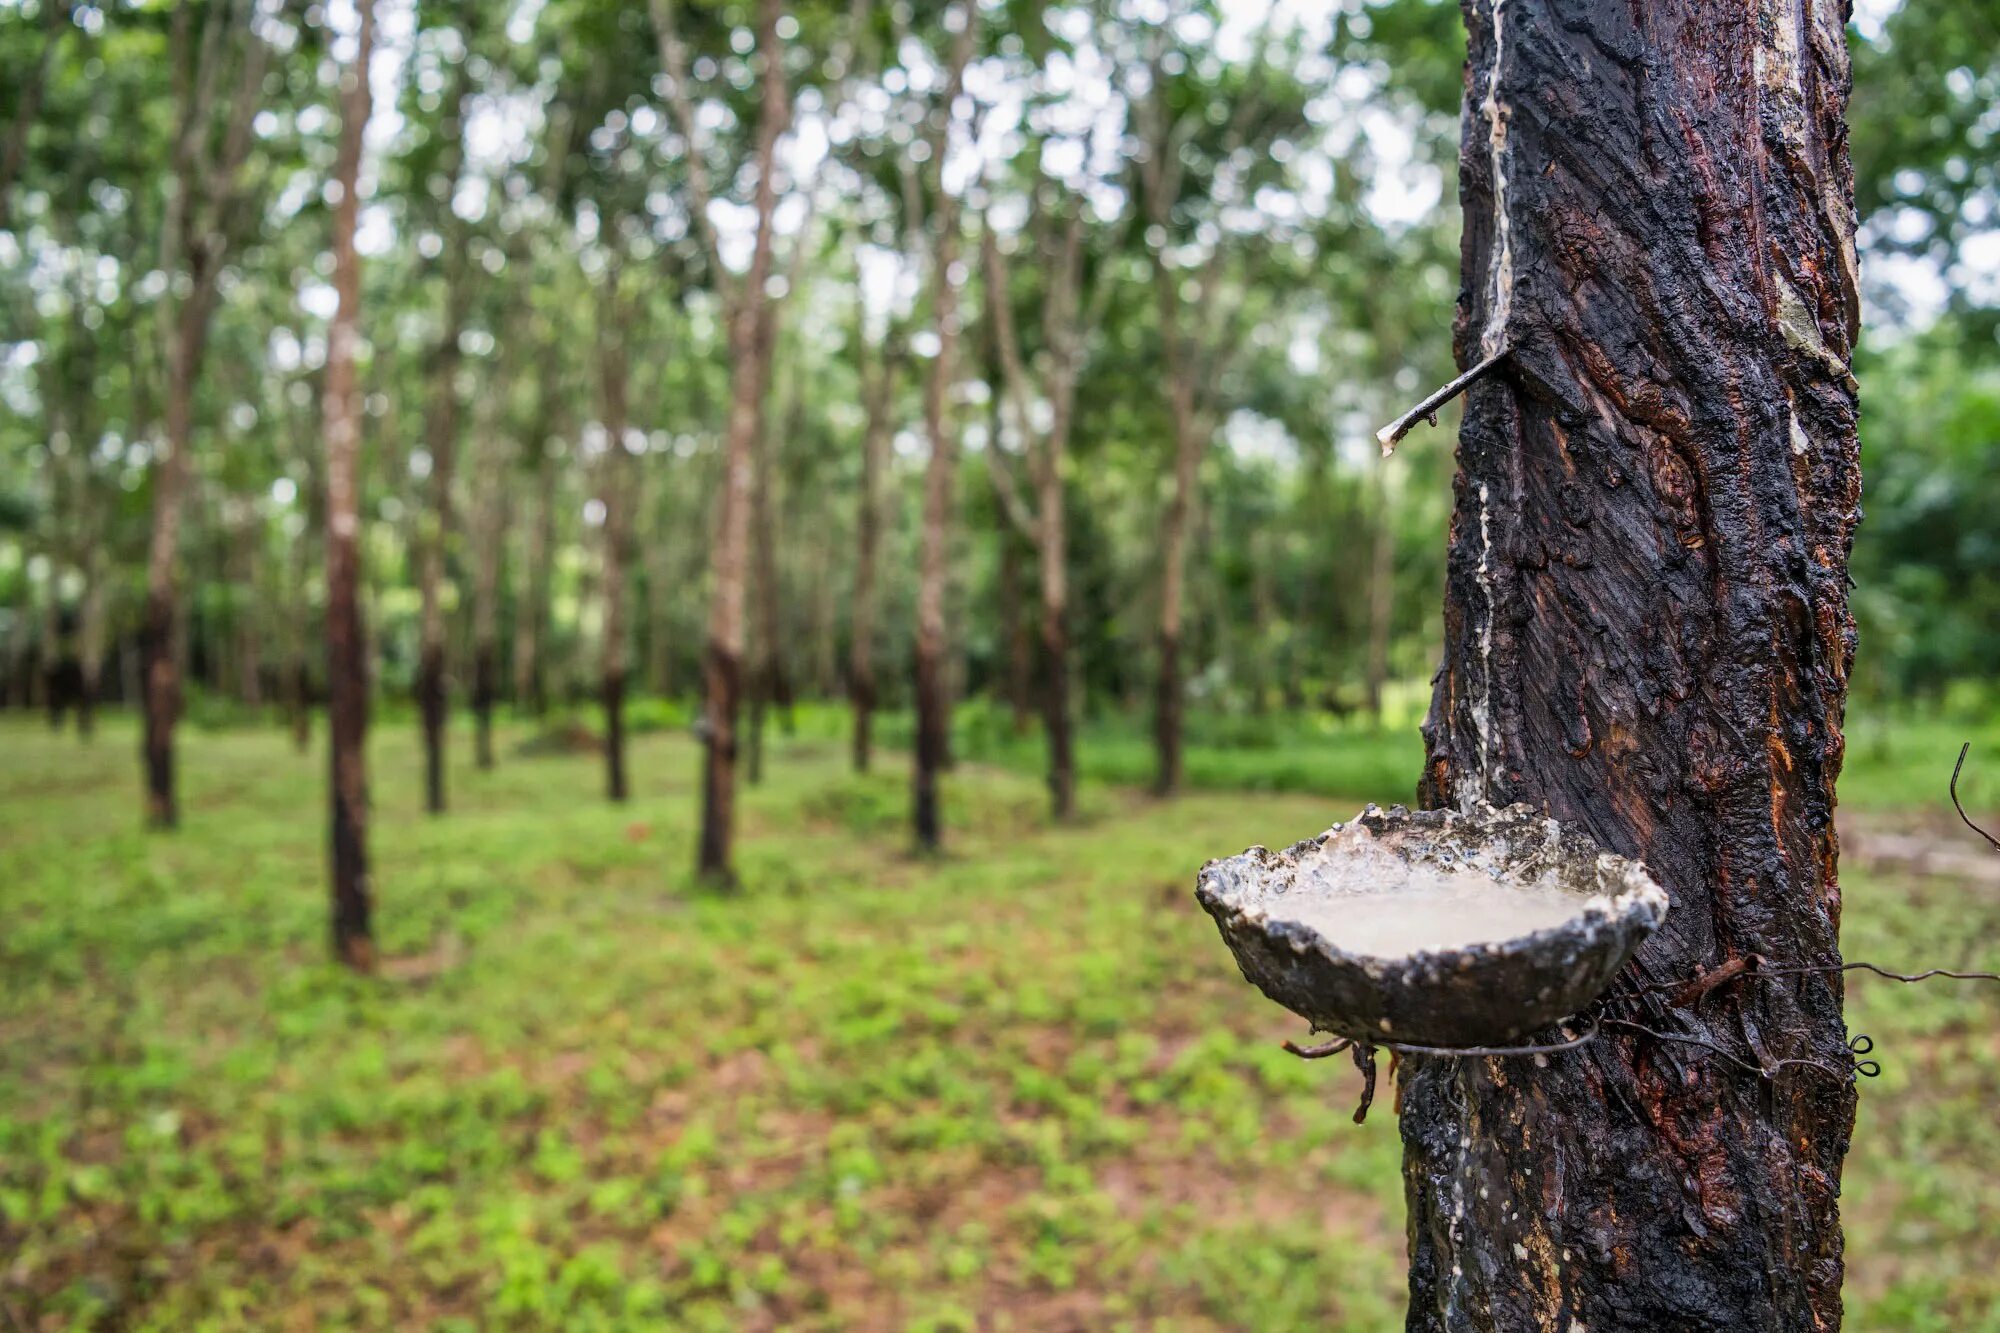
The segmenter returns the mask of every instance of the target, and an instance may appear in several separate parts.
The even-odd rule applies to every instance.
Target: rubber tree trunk
[[[1385,472],[1379,472],[1371,489],[1373,514],[1370,525],[1371,548],[1368,587],[1368,630],[1365,667],[1365,702],[1370,718],[1379,725],[1383,717],[1383,692],[1388,673],[1388,661],[1394,602],[1394,507]]]
[[[445,244],[445,304],[443,326],[427,363],[428,395],[424,419],[424,439],[430,462],[428,511],[420,519],[419,583],[421,608],[417,692],[424,754],[426,811],[439,815],[446,809],[447,633],[443,603],[447,551],[453,519],[452,491],[459,430],[458,370],[462,362],[461,340],[469,297],[464,228],[453,213]],[[440,174],[448,184],[447,203],[461,175],[464,157],[464,128],[470,88],[462,65],[444,131],[449,167]]]
[[[95,710],[102,686],[106,615],[106,563],[101,551],[94,544],[84,560],[86,585],[83,593],[79,627],[79,688],[76,720],[79,737],[87,739],[94,735]]]
[[[885,345],[868,385],[862,452],[861,487],[858,505],[856,561],[850,627],[850,656],[848,682],[853,715],[852,762],[856,773],[867,773],[872,759],[872,717],[878,698],[875,657],[878,564],[883,525],[883,478],[887,467],[896,362]]]
[[[959,340],[958,289],[951,272],[958,261],[958,219],[949,203],[939,209],[938,232],[932,266],[933,312],[939,345],[925,382],[924,413],[930,449],[924,480],[915,641],[916,733],[912,780],[912,823],[915,842],[921,851],[936,852],[943,844],[939,778],[948,763],[950,702],[946,608],[949,581],[950,527],[959,444],[949,414],[948,400]]]
[[[165,455],[155,468],[146,598],[141,629],[144,729],[142,747],[149,825],[163,830],[177,827],[179,814],[175,781],[174,731],[181,707],[181,674],[176,644],[179,617],[177,575],[180,530],[191,463],[194,380],[197,372],[192,341],[183,335],[170,341],[165,400]]]
[[[1208,437],[1196,406],[1193,383],[1177,351],[1167,393],[1175,440],[1173,486],[1161,526],[1160,594],[1154,720],[1155,758],[1154,793],[1162,797],[1175,793],[1183,781],[1183,726],[1184,686],[1181,661],[1189,525],[1195,501],[1199,464]],[[1170,346],[1179,347],[1178,302],[1172,275],[1159,268],[1159,306],[1164,338]]]
[[[554,546],[554,526],[557,506],[555,460],[547,445],[546,432],[534,443],[538,453],[534,487],[530,501],[535,512],[522,526],[524,547],[521,569],[522,604],[517,608],[513,652],[514,694],[516,705],[527,707],[538,718],[546,716],[547,704],[545,655],[548,629],[550,587],[547,567],[548,555]],[[545,425],[550,419],[544,411],[542,419]]]
[[[342,189],[334,210],[333,244],[338,305],[330,329],[322,406],[326,454],[326,628],[329,707],[331,920],[333,949],[337,960],[359,971],[372,971],[375,959],[366,831],[367,795],[365,756],[368,690],[358,584],[360,402],[354,360],[358,344],[359,259],[355,246],[359,157],[372,102],[366,77],[373,34],[372,0],[357,0],[359,39],[356,58],[342,79],[342,127],[335,172]]]
[[[473,556],[472,703],[475,721],[475,766],[484,771],[494,767],[493,726],[499,688],[499,595],[506,536],[506,499],[504,479],[511,470],[510,450],[498,433],[490,412],[482,412],[480,426],[481,455]]]
[[[1066,521],[1060,463],[1050,463],[1039,506],[1040,639],[1044,671],[1042,706],[1047,754],[1047,778],[1053,818],[1063,821],[1073,816],[1075,809],[1075,762],[1070,696],[1067,609]]]
[[[718,490],[711,566],[713,589],[704,647],[703,798],[697,860],[698,875],[712,883],[734,882],[733,852],[737,718],[741,701],[745,618],[745,574],[754,452],[768,393],[776,314],[766,287],[772,272],[776,191],[772,168],[776,141],[788,114],[776,0],[764,0],[759,8],[758,47],[763,52],[755,159],[759,168],[754,198],[758,224],[749,268],[737,287],[729,322],[731,401],[725,430],[724,473]]]
[[[786,690],[782,660],[777,518],[777,440],[772,418],[768,413],[755,448],[751,505],[750,602],[756,620],[750,646],[750,726],[745,777],[752,786],[762,783],[765,723],[770,707],[783,704]]]
[[[1457,357],[1466,366],[1506,346],[1513,358],[1472,390],[1459,443],[1445,610],[1446,648],[1427,726],[1426,803],[1525,802],[1646,863],[1671,893],[1672,914],[1612,992],[1613,1007],[1649,1027],[1711,1042],[1753,1065],[1800,1058],[1848,1069],[1841,986],[1828,974],[1744,981],[1682,1004],[1679,991],[1641,991],[1753,953],[1794,968],[1835,963],[1840,904],[1833,811],[1852,638],[1845,574],[1860,493],[1850,355],[1857,322],[1852,200],[1843,115],[1848,79],[1841,4],[1699,0],[1626,8],[1555,0],[1473,0],[1461,177],[1465,230]],[[1855,1110],[1851,1080],[1796,1066],[1763,1078],[1695,1045],[1612,1031],[1578,1051],[1541,1059],[1406,1060],[1401,1071],[1413,1329],[1831,1329],[1841,1322],[1840,1173]]]
[[[626,632],[629,537],[634,486],[633,456],[627,447],[628,403],[626,323],[618,287],[620,272],[615,261],[607,275],[600,306],[598,351],[602,417],[607,441],[600,465],[601,501],[604,507],[602,562],[603,631],[600,694],[605,720],[606,795],[614,803],[628,798],[623,710],[627,668]]]

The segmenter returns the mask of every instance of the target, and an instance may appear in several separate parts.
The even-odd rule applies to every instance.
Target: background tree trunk
[[[1383,721],[1383,690],[1388,674],[1388,656],[1392,625],[1395,574],[1394,561],[1395,536],[1387,469],[1379,469],[1370,490],[1374,501],[1371,519],[1371,547],[1368,583],[1368,630],[1364,681],[1366,709],[1377,725]]]
[[[79,691],[76,702],[78,735],[83,738],[93,737],[95,710],[101,689],[105,640],[107,581],[106,561],[101,547],[93,542],[85,555],[84,564],[85,585],[80,612],[78,633]]]
[[[472,702],[475,719],[475,764],[483,771],[494,766],[493,725],[499,690],[499,597],[506,541],[508,502],[506,480],[512,468],[512,448],[497,405],[512,370],[512,360],[503,349],[512,342],[509,337],[504,345],[493,382],[481,398],[475,428],[478,457],[473,525],[472,628]]]
[[[1457,356],[1462,366],[1511,345],[1513,360],[1472,390],[1460,441],[1445,613],[1446,647],[1426,729],[1426,804],[1525,801],[1647,865],[1671,893],[1672,914],[1612,990],[1611,1013],[1713,1043],[1756,1065],[1796,1058],[1849,1068],[1839,978],[1823,974],[1731,984],[1690,1003],[1640,988],[1755,953],[1788,967],[1838,961],[1834,797],[1852,633],[1844,576],[1860,492],[1849,358],[1857,321],[1850,175],[1845,148],[1844,6],[1820,0],[1749,6],[1697,0],[1628,9],[1544,0],[1474,0],[1461,171],[1465,225]],[[1582,1050],[1540,1059],[1416,1059],[1401,1066],[1413,1329],[1831,1329],[1841,1321],[1840,1173],[1855,1110],[1851,1081],[1795,1066],[1764,1079],[1696,1046],[1610,1030]]]
[[[365,754],[368,690],[358,592],[360,396],[355,377],[361,268],[355,246],[360,155],[371,103],[367,73],[373,41],[373,0],[357,0],[359,39],[355,63],[343,73],[341,134],[335,173],[341,189],[334,210],[333,246],[338,307],[330,328],[322,409],[326,452],[326,628],[329,702],[331,907],[333,949],[337,959],[360,972],[372,970],[375,959],[366,831],[367,797]]]
[[[447,163],[440,175],[447,184],[442,205],[446,219],[443,325],[428,364],[429,396],[424,419],[424,441],[430,459],[429,512],[420,519],[419,581],[421,605],[417,692],[424,752],[426,810],[435,815],[446,809],[447,636],[442,597],[452,513],[452,492],[459,428],[458,370],[462,362],[461,341],[470,295],[465,228],[450,207],[464,164],[465,119],[471,92],[467,67],[462,62],[444,127]]]
[[[553,548],[557,501],[555,461],[550,450],[546,429],[551,420],[546,410],[540,415],[545,431],[534,444],[537,456],[532,495],[533,515],[523,524],[524,544],[520,583],[523,598],[517,607],[513,654],[514,694],[517,705],[526,707],[539,719],[547,712],[546,660],[550,589],[547,567],[549,553]]]
[[[758,24],[761,100],[755,149],[757,230],[750,266],[730,303],[731,394],[711,565],[714,583],[704,655],[704,743],[703,798],[697,867],[702,878],[723,883],[734,881],[733,852],[736,740],[744,651],[745,572],[754,454],[769,385],[776,312],[766,287],[772,270],[776,197],[775,146],[788,115],[777,0],[761,0]],[[683,111],[685,133],[694,134],[691,112]]]
[[[871,724],[878,697],[875,661],[877,614],[877,570],[883,525],[883,487],[893,423],[891,416],[898,360],[887,336],[865,385],[866,405],[857,524],[857,547],[850,629],[849,689],[853,712],[852,760],[855,772],[867,773],[871,760]],[[866,336],[857,328],[857,342]]]
[[[601,498],[604,507],[602,558],[603,633],[600,690],[605,719],[606,791],[609,800],[622,803],[628,798],[623,710],[627,668],[626,637],[626,579],[631,507],[635,480],[625,437],[628,423],[627,320],[619,288],[620,266],[614,261],[606,277],[600,308],[598,350],[605,448],[600,464]]]

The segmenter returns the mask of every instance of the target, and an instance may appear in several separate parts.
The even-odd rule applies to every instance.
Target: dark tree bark
[[[1841,4],[1745,6],[1702,0],[1623,8],[1558,0],[1473,0],[1461,177],[1466,224],[1456,357],[1465,366],[1510,345],[1513,359],[1472,389],[1459,446],[1445,613],[1446,649],[1427,724],[1427,804],[1525,801],[1649,866],[1672,896],[1672,914],[1611,992],[1612,1013],[1720,1046],[1756,1066],[1793,1058],[1848,1068],[1839,979],[1822,974],[1725,985],[1697,1001],[1642,989],[1755,953],[1794,968],[1837,962],[1839,905],[1833,811],[1852,634],[1844,577],[1860,497],[1850,357],[1857,321],[1851,180],[1842,121],[1848,78]],[[1417,1059],[1401,1066],[1413,1329],[1831,1329],[1841,1322],[1840,1173],[1855,1110],[1851,1081],[1795,1066],[1763,1079],[1699,1047],[1610,1029],[1586,1048],[1541,1059]]]
[[[361,267],[355,247],[359,162],[371,101],[367,72],[373,41],[373,0],[357,0],[359,39],[356,58],[342,78],[342,128],[335,173],[341,191],[334,210],[333,246],[338,307],[330,328],[322,405],[326,454],[326,629],[329,697],[331,925],[335,958],[359,972],[373,970],[372,903],[366,835],[367,793],[365,758],[368,688],[358,591],[360,397],[355,376]]]

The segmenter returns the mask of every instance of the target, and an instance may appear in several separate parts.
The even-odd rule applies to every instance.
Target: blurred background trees
[[[1434,661],[1450,466],[1445,437],[1421,432],[1383,465],[1369,432],[1450,374],[1461,24],[1454,6],[1423,0],[1367,5],[824,5],[383,3],[371,78],[377,108],[361,164],[359,592],[374,710],[391,725],[423,725],[433,809],[445,805],[450,707],[472,706],[469,759],[492,763],[495,712],[606,747],[609,792],[648,781],[619,764],[628,726],[696,726],[712,758],[705,868],[726,874],[735,761],[796,699],[853,701],[855,759],[910,738],[920,644],[956,727],[932,738],[934,771],[983,738],[1041,734],[1054,812],[1069,810],[1078,747],[1148,735],[1157,788],[1177,785],[1182,730],[1299,725],[1304,715],[1410,721]],[[159,693],[148,780],[156,819],[172,818],[171,721],[282,721],[304,734],[326,693],[322,446],[340,66],[329,36],[354,28],[351,4],[108,6],[32,0],[0,15],[0,695],[75,716]],[[1868,515],[1853,559],[1862,636],[1857,697],[1868,706],[1973,689],[2000,659],[2000,227],[1993,170],[2000,43],[1989,7],[1964,1],[1857,14],[1853,130],[1864,245],[1863,433]]]

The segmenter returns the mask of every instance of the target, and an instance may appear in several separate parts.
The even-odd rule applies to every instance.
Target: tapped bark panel
[[[1756,1068],[1789,1058],[1848,1068],[1839,980],[1818,975],[1721,987],[1685,1010],[1645,987],[1755,952],[1794,967],[1837,961],[1839,898],[1832,814],[1853,635],[1844,582],[1860,492],[1850,357],[1857,319],[1842,11],[1828,4],[1602,6],[1553,0],[1471,0],[1461,170],[1465,225],[1456,345],[1461,366],[1511,347],[1510,361],[1471,391],[1459,444],[1445,611],[1446,645],[1427,726],[1426,805],[1527,802],[1648,866],[1673,897],[1671,915],[1614,989],[1613,1014],[1720,1047]],[[1840,1322],[1839,1174],[1854,1114],[1851,1080],[1792,1066],[1767,1079],[1699,1046],[1622,1031],[1548,1060],[1412,1060],[1402,1071],[1413,1328],[1827,1328]]]

